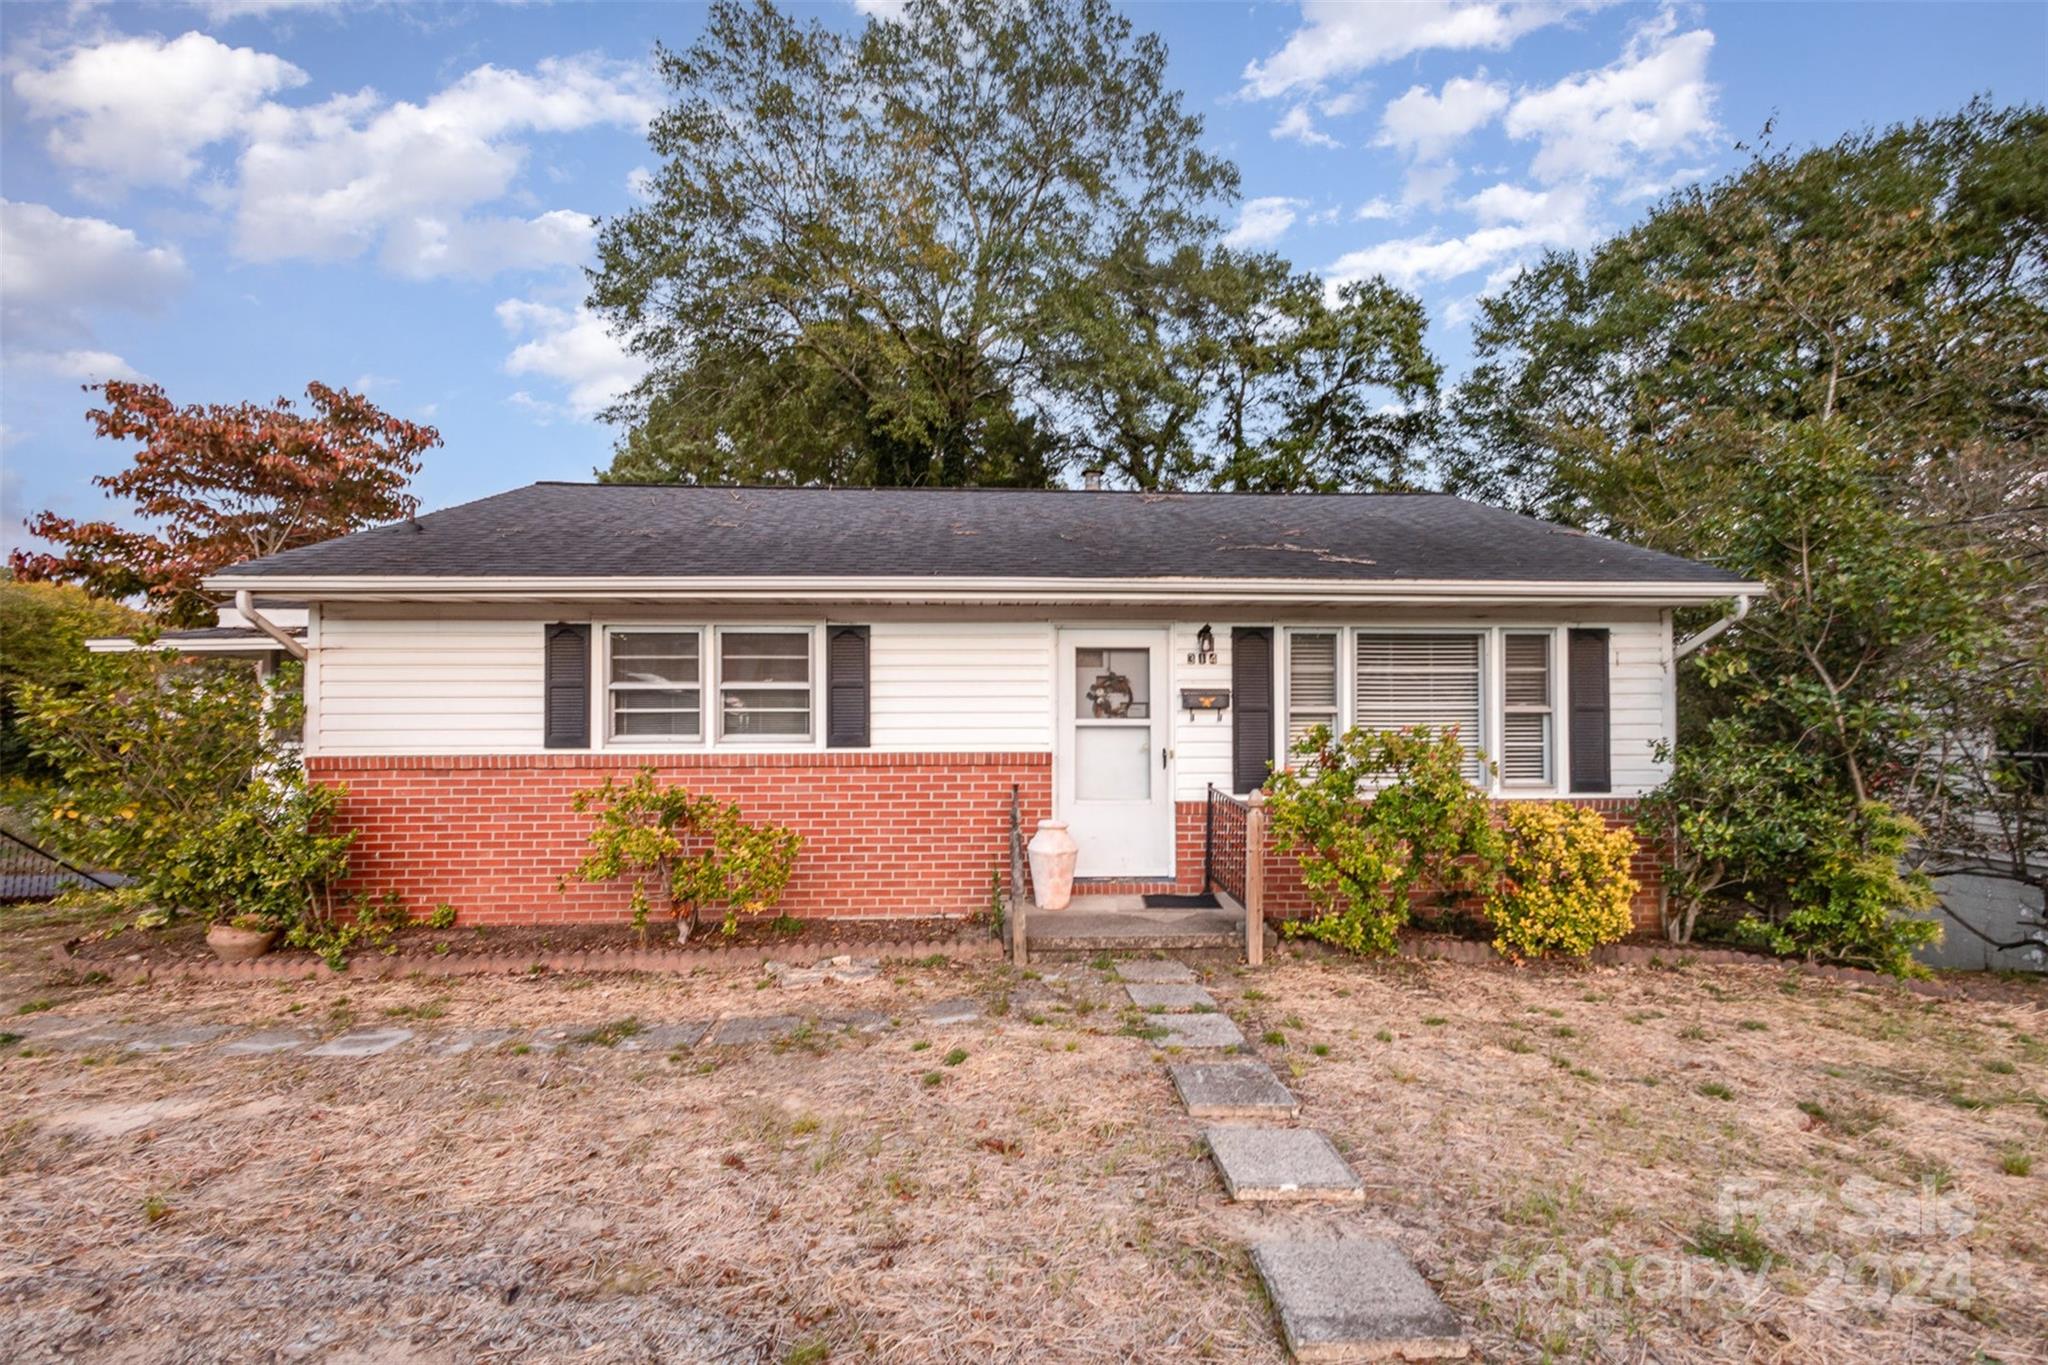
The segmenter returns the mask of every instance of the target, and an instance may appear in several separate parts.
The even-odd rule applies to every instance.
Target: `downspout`
[[[1681,659],[1712,640],[1745,618],[1749,612],[1752,600],[1748,595],[1735,596],[1735,607],[1732,613],[1715,622],[1681,642],[1674,648],[1673,661]]]
[[[306,660],[308,656],[306,646],[259,612],[254,604],[253,591],[245,589],[236,591],[234,602],[237,612],[252,625],[277,642],[296,659]]]

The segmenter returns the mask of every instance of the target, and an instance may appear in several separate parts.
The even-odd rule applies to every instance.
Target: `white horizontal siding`
[[[1638,795],[1657,787],[1668,775],[1668,765],[1659,765],[1653,757],[1653,744],[1670,738],[1674,681],[1668,620],[1610,625],[1610,735],[1613,789],[1616,795]]]
[[[543,687],[543,627],[540,621],[389,619],[356,616],[323,610],[315,653],[317,705],[309,719],[308,750],[319,755],[474,754],[534,751],[541,747]]]
[[[875,749],[926,752],[1046,752],[1053,746],[1053,632],[1046,624],[928,621],[874,624],[870,632],[870,742]]]
[[[1216,662],[1205,665],[1188,662],[1195,651],[1200,622],[1178,622],[1171,628],[1168,705],[1173,719],[1169,743],[1173,751],[1175,796],[1176,801],[1204,801],[1209,783],[1228,792],[1231,785],[1233,712],[1198,713],[1180,709],[1180,688],[1229,688],[1231,684],[1231,626],[1212,624],[1215,640]]]

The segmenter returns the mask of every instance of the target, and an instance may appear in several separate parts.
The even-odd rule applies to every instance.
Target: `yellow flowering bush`
[[[1503,876],[1486,909],[1496,931],[1493,946],[1504,954],[1535,956],[1556,953],[1583,957],[1596,946],[1624,938],[1634,925],[1629,902],[1639,886],[1629,872],[1637,841],[1628,828],[1611,829],[1596,811],[1569,803],[1518,801],[1506,804],[1504,817],[1506,852]]]

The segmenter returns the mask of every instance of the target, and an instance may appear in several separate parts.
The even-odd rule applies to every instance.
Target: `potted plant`
[[[209,925],[206,935],[207,944],[223,962],[237,962],[253,960],[270,950],[278,934],[275,924],[265,916],[254,914],[237,914],[228,919],[216,920]]]

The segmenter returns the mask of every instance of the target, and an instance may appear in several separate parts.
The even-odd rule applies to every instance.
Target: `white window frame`
[[[1480,755],[1481,777],[1472,785],[1486,792],[1498,790],[1498,778],[1490,745],[1497,707],[1498,651],[1497,630],[1491,627],[1448,623],[1352,626],[1344,632],[1347,684],[1347,727],[1357,725],[1358,639],[1362,636],[1395,635],[1446,635],[1471,637],[1478,642],[1479,657],[1477,666],[1479,690],[1478,721],[1481,734],[1476,737],[1459,736],[1463,744]]]
[[[1346,658],[1351,656],[1350,629],[1341,625],[1315,626],[1286,626],[1280,633],[1284,641],[1276,681],[1279,693],[1275,710],[1277,729],[1275,739],[1278,762],[1284,767],[1292,756],[1290,747],[1294,718],[1292,678],[1296,637],[1307,635],[1328,636],[1333,638],[1334,710],[1329,716],[1333,735],[1341,736],[1347,728],[1346,719],[1350,711],[1351,669],[1346,666]]]
[[[1561,708],[1559,701],[1561,688],[1559,631],[1554,627],[1534,626],[1528,627],[1504,626],[1498,628],[1499,712],[1496,731],[1501,737],[1502,753],[1494,757],[1499,788],[1519,792],[1553,792],[1558,786],[1560,759]],[[1507,641],[1510,636],[1527,636],[1541,638],[1546,646],[1546,701],[1544,705],[1510,704],[1507,699],[1508,654]],[[1506,725],[1510,714],[1547,716],[1549,721],[1544,756],[1545,775],[1542,779],[1513,781],[1507,777],[1505,763]]]
[[[722,748],[816,748],[822,731],[819,721],[819,693],[818,626],[810,625],[732,623],[714,626],[712,669],[715,681],[711,696],[711,709],[716,709],[715,746]],[[803,687],[806,694],[806,731],[800,735],[728,735],[725,728],[724,694],[728,688],[739,691],[789,691],[792,685],[785,682],[728,682],[724,676],[723,640],[730,634],[777,634],[805,637],[806,678]]]
[[[602,685],[598,690],[603,714],[601,731],[605,748],[679,750],[694,750],[706,747],[709,736],[710,691],[706,685],[706,649],[711,633],[709,627],[695,623],[610,623],[601,628],[601,657],[598,663]],[[669,690],[650,684],[617,683],[613,669],[613,639],[618,634],[694,634],[698,641],[697,689],[699,694],[699,730],[695,736],[618,735],[613,700],[615,686],[630,690]]]

